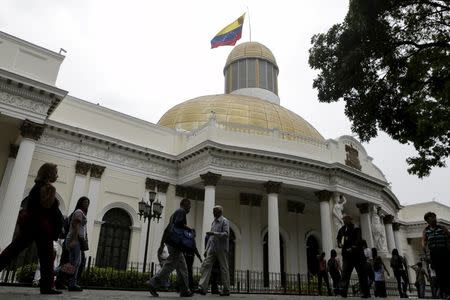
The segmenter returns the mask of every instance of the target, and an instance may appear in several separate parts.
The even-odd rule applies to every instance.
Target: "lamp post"
[[[140,219],[144,216],[144,223],[147,219],[148,223],[145,248],[144,259],[143,272],[147,271],[146,270],[147,256],[148,250],[149,236],[151,221],[156,218],[158,222],[161,217],[163,206],[156,198],[156,193],[155,191],[149,191],[149,202],[145,202],[143,198],[139,203],[139,213]]]

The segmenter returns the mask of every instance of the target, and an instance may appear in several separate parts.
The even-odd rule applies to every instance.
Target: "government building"
[[[331,249],[337,248],[336,235],[344,215],[352,215],[369,247],[377,247],[383,257],[389,258],[392,249],[397,248],[411,265],[421,257],[420,237],[424,226],[423,213],[433,209],[444,224],[450,225],[450,212],[447,206],[434,202],[403,207],[393,192],[382,171],[373,163],[373,159],[358,140],[349,135],[327,139],[298,114],[283,107],[278,94],[278,67],[275,55],[265,46],[256,42],[243,42],[232,49],[224,64],[224,93],[201,96],[181,103],[168,110],[156,124],[127,115],[70,95],[70,87],[58,87],[54,85],[65,56],[0,31],[0,249],[4,249],[12,240],[22,202],[32,186],[38,169],[45,161],[57,164],[60,176],[55,184],[61,211],[66,215],[73,211],[78,198],[86,195],[91,201],[88,216],[89,255],[94,259],[96,265],[125,269],[129,263],[143,261],[146,247],[147,223],[139,214],[139,202],[149,198],[149,191],[156,191],[156,201],[163,206],[161,218],[150,226],[147,262],[157,262],[156,254],[163,231],[171,214],[185,197],[191,199],[192,207],[187,224],[196,229],[199,251],[204,248],[204,235],[213,220],[212,209],[215,204],[223,206],[225,215],[230,221],[230,269],[292,274],[314,272],[316,257],[323,250],[328,258]],[[221,69],[210,76],[220,76]]]

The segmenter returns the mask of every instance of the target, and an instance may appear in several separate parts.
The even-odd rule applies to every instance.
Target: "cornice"
[[[31,100],[37,101],[48,106],[46,113],[47,117],[53,112],[62,100],[68,93],[68,92],[59,88],[22,76],[0,68],[0,91],[2,91]]]

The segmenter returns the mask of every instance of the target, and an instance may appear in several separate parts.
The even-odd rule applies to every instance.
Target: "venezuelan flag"
[[[242,33],[242,29],[244,21],[245,13],[236,20],[224,28],[218,33],[216,35],[211,41],[211,48],[215,48],[220,46],[229,45],[235,45],[235,44],[241,37]]]

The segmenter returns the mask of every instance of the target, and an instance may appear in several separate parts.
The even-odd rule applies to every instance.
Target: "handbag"
[[[179,228],[175,227],[172,223],[168,236],[168,244],[176,248],[183,250],[183,251],[192,252],[195,250],[195,242],[194,235],[192,231],[192,230],[184,228]]]
[[[85,251],[89,250],[88,242],[87,239],[84,238],[79,236],[78,238],[80,246],[80,251]]]
[[[73,264],[67,263],[62,265],[61,264],[60,271],[61,272],[62,272],[69,275],[73,275],[74,274],[76,270],[75,266],[71,265]]]

